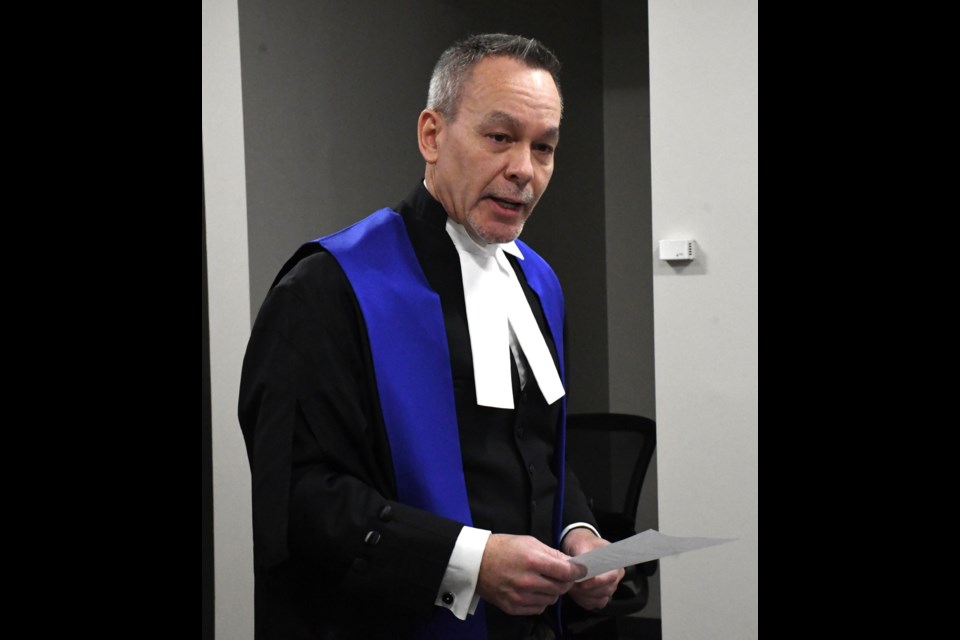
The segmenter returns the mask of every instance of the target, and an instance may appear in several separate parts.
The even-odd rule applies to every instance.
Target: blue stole
[[[451,365],[440,298],[430,287],[411,244],[402,217],[391,209],[381,209],[355,224],[336,233],[316,240],[336,259],[352,285],[366,325],[380,402],[392,457],[399,502],[472,526],[461,456]],[[524,243],[517,241],[525,258],[519,262],[531,289],[539,296],[555,344],[563,380],[563,298],[558,279],[547,263]],[[418,631],[418,638],[487,638],[482,600],[475,614],[462,621],[440,606],[434,617]],[[554,516],[554,543],[558,546],[563,514],[566,397],[563,398],[555,448],[558,479]]]

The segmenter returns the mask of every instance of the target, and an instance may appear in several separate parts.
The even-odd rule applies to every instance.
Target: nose
[[[508,154],[508,164],[506,168],[506,175],[507,179],[521,187],[525,187],[533,178],[533,162],[532,153],[530,149],[524,145],[519,145]]]

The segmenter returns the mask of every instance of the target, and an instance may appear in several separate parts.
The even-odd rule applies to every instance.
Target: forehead
[[[517,60],[504,57],[488,57],[477,63],[465,85],[461,100],[460,111],[475,118],[485,118],[493,112],[506,113],[527,124],[538,124],[555,127],[559,126],[561,114],[561,100],[551,73],[542,69],[534,69]]]

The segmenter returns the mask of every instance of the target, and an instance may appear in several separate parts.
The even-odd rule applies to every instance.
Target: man
[[[257,318],[244,362],[239,412],[253,476],[257,638],[511,638],[550,637],[553,606],[564,593],[589,610],[605,606],[624,572],[618,570],[578,583],[584,570],[568,558],[603,545],[576,480],[564,469],[563,302],[556,276],[545,262],[517,238],[551,178],[562,110],[555,55],[535,40],[490,33],[458,42],[441,56],[432,76],[427,107],[418,118],[418,143],[426,164],[423,182],[396,209],[385,209],[334,235],[304,245],[282,269]]]

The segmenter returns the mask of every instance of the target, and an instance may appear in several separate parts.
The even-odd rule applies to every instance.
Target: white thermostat
[[[694,240],[661,240],[659,243],[659,254],[660,260],[670,261],[673,260],[693,260],[696,256],[696,244]]]

